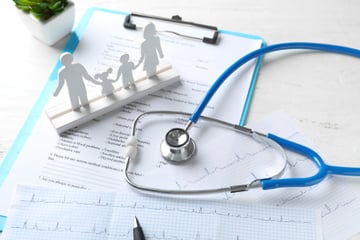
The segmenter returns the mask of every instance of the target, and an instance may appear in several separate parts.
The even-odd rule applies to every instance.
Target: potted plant
[[[48,45],[52,45],[64,37],[72,31],[75,16],[75,12],[74,3],[68,0],[13,0],[25,25],[26,25],[29,30],[35,37]]]

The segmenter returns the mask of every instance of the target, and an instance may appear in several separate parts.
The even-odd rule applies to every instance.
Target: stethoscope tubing
[[[300,154],[313,161],[312,162],[316,165],[318,169],[317,173],[310,177],[296,178],[267,179],[261,181],[261,185],[264,190],[272,189],[276,188],[295,187],[304,187],[314,185],[319,183],[326,178],[328,174],[336,175],[355,176],[360,176],[360,168],[356,167],[346,167],[327,165],[319,155],[313,150],[307,147],[297,143],[288,140],[269,133],[267,137],[273,140],[286,149]]]
[[[263,138],[268,138],[284,148],[298,153],[307,157],[317,166],[318,170],[313,176],[301,178],[278,178],[256,179],[252,182],[248,184],[237,185],[221,188],[198,190],[170,190],[144,186],[134,183],[130,178],[128,173],[131,157],[127,157],[124,172],[126,181],[132,186],[137,189],[155,193],[182,194],[199,194],[225,192],[236,192],[245,191],[251,188],[261,186],[263,190],[288,187],[304,187],[314,185],[319,183],[326,178],[327,174],[331,174],[353,176],[360,176],[360,168],[354,167],[344,167],[327,165],[319,155],[311,149],[302,145],[277,136],[270,133],[265,134],[254,132]],[[197,123],[200,117],[232,127],[241,131],[246,134],[250,134],[255,133],[251,130],[240,126],[227,123],[217,119],[209,118],[202,116],[202,113],[213,96],[227,78],[239,68],[251,60],[262,56],[268,53],[283,50],[299,49],[320,51],[336,53],[360,58],[360,50],[343,46],[322,43],[302,42],[291,42],[289,43],[282,43],[266,46],[251,52],[236,61],[220,75],[205,95],[203,99],[192,114],[180,112],[166,111],[153,111],[149,113],[164,114],[181,114],[189,116],[189,121],[185,129],[188,130],[193,123]],[[131,133],[131,136],[135,136],[136,122],[147,113],[140,115],[134,120]]]
[[[328,174],[355,176],[360,176],[360,168],[350,167],[342,167],[327,165],[319,155],[313,150],[305,146],[270,133],[266,134],[244,127],[217,119],[205,116],[201,116],[201,119],[225,126],[249,136],[265,139],[266,138],[274,142],[283,148],[302,155],[311,160],[319,170],[312,176],[299,178],[279,178],[285,170],[286,164],[284,166],[282,170],[275,176],[263,179],[255,179],[251,182],[247,184],[234,185],[226,187],[206,189],[189,190],[181,189],[162,189],[138,184],[132,181],[129,175],[129,169],[131,158],[127,156],[124,171],[125,179],[130,185],[136,189],[155,193],[170,194],[205,194],[227,192],[232,192],[230,193],[245,191],[256,187],[260,187],[264,190],[292,187],[305,187],[317,184],[324,180]],[[188,117],[192,114],[178,111],[162,111],[151,111],[140,114],[133,122],[131,132],[131,136],[135,136],[138,121],[146,115],[156,114],[161,115],[180,115]]]
[[[266,179],[261,181],[261,185],[264,190],[267,190],[276,188],[295,187],[304,187],[314,185],[320,183],[326,176],[328,171],[327,168],[328,167],[322,159],[316,152],[309,148],[300,144],[296,143],[269,133],[267,137],[278,143],[282,147],[289,150],[300,154],[313,161],[312,162],[316,165],[318,169],[317,173],[312,176],[308,177],[298,178],[290,178],[270,179]]]
[[[210,88],[194,112],[189,119],[191,122],[196,123],[207,105],[216,92],[227,78],[238,69],[251,60],[272,52],[284,50],[299,49],[310,50],[314,50],[341,54],[360,58],[360,50],[348,47],[323,43],[303,42],[290,42],[288,43],[282,43],[266,46],[251,52],[238,60],[222,73]],[[261,185],[263,189],[271,189],[283,187],[301,187],[313,185],[319,183],[325,178],[327,174],[345,175],[352,176],[360,176],[360,168],[352,167],[342,167],[327,165],[317,153],[306,147],[301,145],[276,136],[271,133],[266,136],[275,141],[285,148],[299,153],[306,156],[314,162],[319,169],[317,173],[311,177],[303,178],[267,179],[261,181]]]

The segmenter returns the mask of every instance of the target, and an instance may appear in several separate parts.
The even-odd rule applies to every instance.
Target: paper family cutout
[[[105,72],[96,74],[94,79],[87,71],[84,66],[79,63],[73,63],[73,56],[68,52],[63,53],[60,57],[60,61],[63,66],[59,69],[58,76],[58,85],[53,95],[57,96],[66,81],[71,105],[73,110],[77,109],[82,106],[86,107],[89,103],[84,79],[88,80],[98,85],[102,85],[102,95],[109,95],[113,93],[114,89],[113,83],[119,80],[120,76],[122,76],[124,90],[130,88],[136,88],[133,72],[141,63],[145,63],[143,69],[149,78],[156,75],[156,69],[159,64],[159,57],[163,58],[163,54],[160,42],[160,38],[156,35],[156,28],[153,23],[149,23],[144,29],[143,36],[145,39],[141,45],[141,57],[138,64],[135,66],[133,62],[129,61],[130,57],[127,53],[120,57],[120,61],[121,65],[118,70],[116,79],[112,80],[108,78],[109,74],[113,71],[111,67]]]
[[[83,65],[75,62],[71,53],[67,52],[60,55],[60,62],[62,65],[58,72],[58,84],[53,94],[56,97],[66,83],[70,101],[66,106],[62,104],[47,110],[47,114],[58,133],[62,132],[86,122],[126,104],[167,86],[179,80],[179,77],[170,64],[160,61],[164,56],[161,46],[160,39],[156,33],[156,27],[152,22],[144,27],[143,36],[144,40],[141,45],[141,57],[136,65],[131,61],[129,54],[123,54],[119,59],[120,65],[117,70],[115,79],[110,79],[110,74],[113,73],[113,69],[109,67],[105,72],[97,73],[92,77]],[[101,86],[101,96],[89,100],[85,84],[85,80],[89,81],[97,85]],[[143,76],[138,76],[134,77],[134,70],[140,66],[143,63]],[[122,78],[122,88],[115,89],[113,84]]]

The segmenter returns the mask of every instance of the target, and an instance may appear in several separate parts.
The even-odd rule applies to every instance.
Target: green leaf
[[[44,8],[45,9],[41,4],[36,5],[32,6],[32,12],[40,13],[44,12]]]
[[[64,7],[60,7],[56,9],[55,8],[54,12],[59,13],[63,11],[64,9]]]
[[[49,4],[49,9],[54,10],[55,10],[62,7],[62,5],[61,1],[57,1],[51,4]]]
[[[31,13],[34,17],[42,21],[47,19],[54,15],[59,13],[63,11],[68,2],[68,0],[13,0],[14,3],[17,8],[27,13]]]
[[[17,3],[23,5],[28,5],[30,6],[38,4],[44,1],[36,0],[13,0]]]
[[[31,13],[36,19],[43,20],[45,19],[44,15],[41,11],[40,13],[32,10]]]
[[[22,5],[16,5],[17,8],[25,12],[25,13],[29,13],[31,9],[31,7]]]

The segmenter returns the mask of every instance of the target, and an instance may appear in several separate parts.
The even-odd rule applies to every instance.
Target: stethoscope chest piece
[[[166,160],[172,162],[182,162],[187,160],[191,158],[194,154],[196,150],[196,146],[194,141],[190,137],[186,130],[179,128],[173,128],[166,133],[165,139],[161,141],[160,149],[162,157]]]

